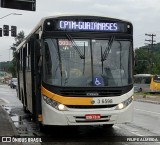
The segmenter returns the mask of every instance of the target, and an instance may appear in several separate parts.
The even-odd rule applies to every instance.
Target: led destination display
[[[118,26],[117,23],[108,23],[92,22],[84,22],[68,21],[59,21],[59,28],[62,29],[78,30],[85,30],[100,31],[116,31],[118,30]]]
[[[120,23],[104,22],[90,22],[76,21],[72,21],[60,20],[59,22],[58,20],[57,27],[60,30],[80,31],[98,31],[113,32],[126,32],[127,30],[127,25],[125,24]]]
[[[128,22],[117,20],[98,20],[96,22],[95,18],[94,20],[88,19],[83,20],[69,19],[70,20],[64,19],[66,20],[60,19],[57,20],[49,19],[44,23],[45,29],[47,31],[61,31],[72,32],[97,32],[114,33],[126,33],[131,34],[132,32],[132,24]]]

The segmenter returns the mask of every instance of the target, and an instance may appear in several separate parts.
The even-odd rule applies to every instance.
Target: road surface
[[[22,105],[16,96],[16,91],[15,89],[11,89],[9,86],[5,85],[0,85],[0,105],[4,104],[3,105],[3,106],[10,115],[11,118],[13,122],[17,129],[18,133],[22,136],[31,136],[42,137],[46,137],[52,142],[46,142],[40,143],[43,145],[51,145],[51,143],[58,145],[65,144],[69,145],[82,144],[110,144],[114,145],[114,144],[118,145],[120,144],[124,145],[141,144],[146,144],[150,145],[151,144],[160,145],[160,105],[150,103],[138,102],[134,102],[134,121],[131,123],[114,125],[114,127],[110,129],[108,129],[100,127],[88,127],[84,126],[80,127],[49,127],[43,132],[39,131],[36,125],[32,120],[29,115],[24,113],[22,107]],[[159,142],[149,142],[151,143],[143,142],[122,142],[120,141],[124,139],[123,137],[127,137],[125,136],[134,138],[139,137],[145,137],[149,136],[155,138],[155,137],[159,137]],[[112,142],[108,142],[109,137],[110,138]],[[122,139],[117,138],[122,137]]]

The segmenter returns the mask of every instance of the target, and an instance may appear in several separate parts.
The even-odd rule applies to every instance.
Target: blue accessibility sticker
[[[94,77],[93,76],[93,80],[94,86],[104,86],[104,82],[102,77],[98,76]]]

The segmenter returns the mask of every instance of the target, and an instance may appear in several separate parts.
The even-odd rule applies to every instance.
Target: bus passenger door
[[[33,62],[32,69],[32,80],[33,86],[32,84],[33,90],[32,94],[33,94],[32,99],[33,103],[32,101],[32,106],[34,119],[35,121],[39,121],[36,119],[38,119],[38,115],[41,114],[41,68],[38,64],[40,59],[40,43],[38,39],[34,38],[33,43],[34,49],[32,51],[32,64]]]

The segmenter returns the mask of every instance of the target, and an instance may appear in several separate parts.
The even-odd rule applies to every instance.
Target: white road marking
[[[136,135],[137,136],[145,136],[138,133],[135,133],[135,132],[128,129],[126,130],[131,133]],[[118,129],[123,130],[125,128],[114,125],[113,127]]]
[[[139,109],[135,108],[135,110],[136,110],[144,112],[150,113],[158,115],[160,115],[160,113],[150,111]]]
[[[130,131],[131,133],[136,135],[139,136],[143,136],[145,135],[141,135],[141,134]]]
[[[115,125],[113,127],[117,129],[121,129],[121,128]]]
[[[7,100],[3,98],[0,98],[0,99],[9,104],[10,102]]]

